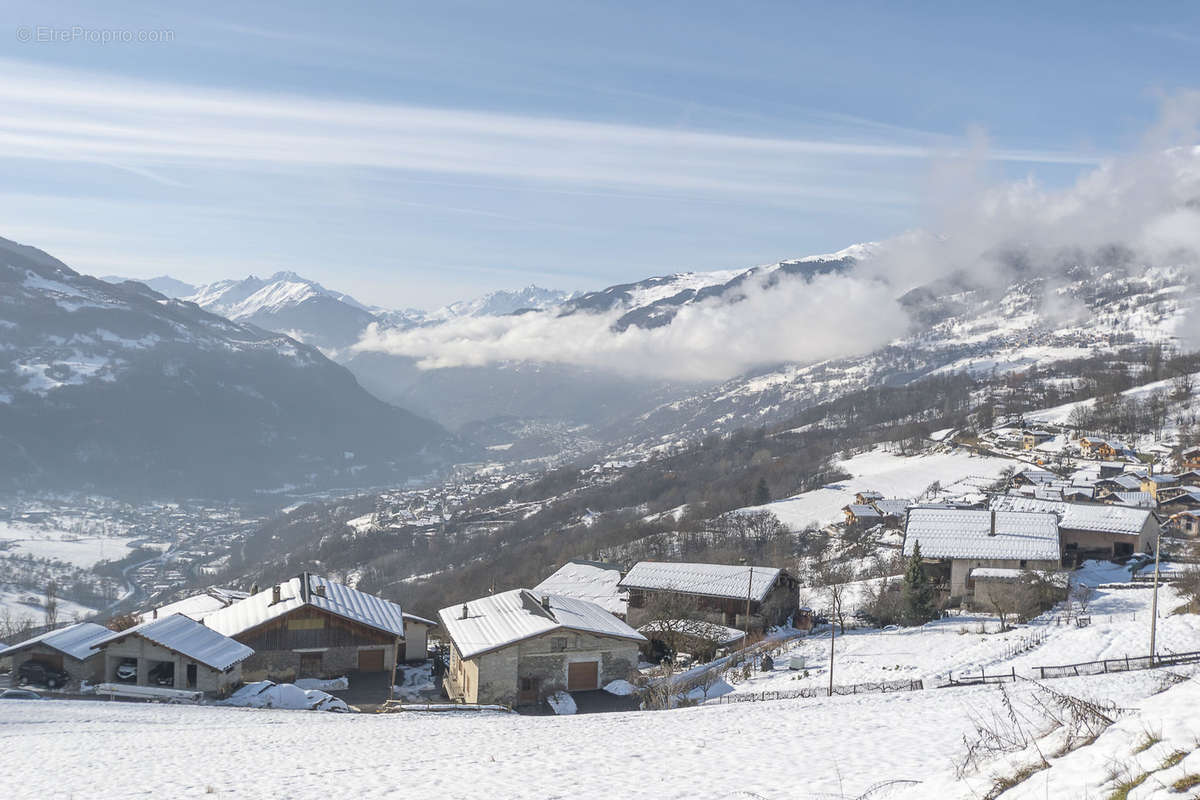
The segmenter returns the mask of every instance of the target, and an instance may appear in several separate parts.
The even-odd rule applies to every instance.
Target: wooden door
[[[592,661],[590,662],[576,662],[568,664],[567,691],[591,690],[599,688],[598,681],[598,662]]]
[[[384,651],[380,649],[378,650],[360,650],[358,654],[358,665],[359,671],[368,672],[378,672],[384,670]]]
[[[300,654],[300,664],[298,677],[321,677],[323,661],[323,653],[319,652],[307,652]]]

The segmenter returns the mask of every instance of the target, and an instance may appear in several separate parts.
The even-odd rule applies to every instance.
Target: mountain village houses
[[[450,698],[456,702],[520,706],[536,704],[558,691],[594,691],[616,680],[627,680],[639,664],[639,647],[647,642],[644,636],[593,602],[556,595],[537,595],[526,589],[517,589],[481,598],[439,610],[438,616],[449,643],[450,656],[445,677],[445,689]]]

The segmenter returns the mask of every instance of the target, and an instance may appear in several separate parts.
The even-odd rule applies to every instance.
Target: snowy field
[[[869,490],[879,491],[889,498],[917,498],[936,480],[949,493],[965,493],[977,490],[995,481],[1006,467],[1022,466],[1021,462],[1004,458],[972,455],[964,452],[936,453],[905,457],[879,448],[841,462],[839,466],[851,474],[853,478],[761,506],[747,508],[742,511],[766,510],[773,513],[792,530],[799,530],[811,524],[822,525],[843,521],[842,507],[852,502],[855,492]]]
[[[398,792],[438,797],[567,798],[786,798],[855,797],[880,780],[919,780],[949,771],[974,714],[999,709],[1000,693],[994,686],[962,689],[699,707],[666,712],[639,712],[559,717],[463,714],[336,715],[305,712],[77,701],[6,701],[0,705],[0,735],[5,739],[4,782],[25,796],[111,798],[137,796],[287,797],[291,799],[394,796]],[[1057,689],[1136,702],[1158,688],[1158,676],[1148,672],[1055,681]]]
[[[86,531],[74,532],[55,527],[18,522],[0,522],[0,541],[8,547],[0,553],[27,555],[65,562],[83,568],[89,568],[104,560],[116,561],[122,559],[131,552],[130,539]]]
[[[885,631],[874,629],[850,629],[835,642],[835,683],[839,685],[896,680],[924,680],[926,687],[947,683],[949,673],[959,676],[984,670],[989,675],[1016,670],[1019,675],[1037,677],[1036,667],[1148,654],[1151,588],[1099,590],[1088,609],[1092,624],[1081,629],[1072,624],[1056,624],[1059,614],[1054,610],[1031,622],[1000,634],[997,617],[982,614],[946,618],[919,627]],[[827,634],[792,641],[772,673],[756,673],[749,680],[732,685],[734,694],[828,686],[829,638]],[[1200,650],[1200,615],[1169,613],[1184,602],[1171,587],[1161,588],[1156,648],[1160,654]],[[808,677],[787,667],[791,654],[804,656]],[[1046,640],[1024,652],[1016,653],[1022,643],[1042,634]]]
[[[42,593],[28,590],[22,590],[8,584],[0,584],[0,616],[7,612],[15,624],[27,619],[35,626],[45,623],[44,597]],[[57,602],[57,620],[62,621],[84,619],[94,613],[96,609],[58,597]]]

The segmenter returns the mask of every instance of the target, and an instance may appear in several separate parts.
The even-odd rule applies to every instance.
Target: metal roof
[[[177,614],[182,614],[198,621],[210,614],[248,597],[248,593],[219,587],[211,587],[202,592],[165,605],[145,610],[137,614],[140,623]]]
[[[1059,514],[1059,528],[1064,529],[1130,535],[1140,534],[1152,514],[1149,510],[1118,505],[1068,503],[1005,495],[994,497],[991,503],[992,510],[1049,513]]]
[[[625,615],[628,607],[628,593],[620,589],[621,571],[616,565],[584,560],[570,560],[531,590],[537,595],[548,594],[580,599],[595,603],[611,613]]]
[[[692,563],[656,562],[643,561],[636,564],[621,582],[621,588],[632,589],[666,591],[704,596],[763,601],[779,577],[781,569],[772,567]],[[753,586],[749,584],[753,574]]]
[[[543,607],[540,596],[527,589],[516,589],[441,609],[438,614],[442,626],[464,659],[469,659],[490,651],[557,630],[569,630],[642,642],[645,637],[595,603],[564,596],[548,595],[549,609]]]
[[[78,660],[84,660],[96,654],[92,648],[93,643],[109,636],[113,631],[98,624],[90,622],[84,622],[47,632],[0,650],[0,657],[11,655],[21,649],[36,644],[43,644]]]
[[[993,512],[985,510],[914,508],[908,514],[903,553],[910,556],[919,541],[922,557],[939,558],[1026,560],[1057,560],[1061,557],[1057,521],[1053,514],[1000,511],[994,512],[995,533],[993,534]]]
[[[224,671],[254,654],[253,649],[182,614],[175,614],[149,621],[128,629],[117,632],[94,644],[93,647],[101,647],[130,636],[138,636],[217,670]]]
[[[314,574],[306,574],[310,585],[306,592],[303,586],[304,576],[298,576],[280,584],[280,603],[273,602],[273,586],[267,589],[205,617],[205,625],[228,636],[234,636],[270,621],[305,605],[315,607],[344,618],[402,638],[404,634],[404,621],[402,608],[399,604],[349,587]]]

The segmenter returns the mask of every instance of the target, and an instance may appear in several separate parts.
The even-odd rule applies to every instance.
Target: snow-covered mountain
[[[148,279],[135,279],[109,275],[111,276],[102,276],[101,280],[111,283],[119,284],[130,280],[142,283],[157,292],[171,298],[182,298],[192,295],[197,291],[197,287],[191,284],[166,275],[159,276]]]
[[[232,320],[252,323],[267,330],[286,333],[301,341],[326,349],[336,349],[354,343],[368,324],[375,321],[375,316],[368,308],[347,294],[329,290],[317,282],[300,276],[293,272],[279,272],[267,278],[251,276],[241,280],[224,280],[202,286],[184,299],[194,303],[207,310]]]
[[[347,371],[314,349],[290,338],[206,312],[192,303],[170,299],[138,283],[113,284],[80,274],[40,250],[0,239],[0,490],[27,487],[149,494],[242,494],[285,484],[330,486],[385,482],[428,470],[453,443],[438,425],[380,401],[365,392]]]
[[[559,305],[573,297],[573,293],[550,289],[545,289],[532,284],[520,290],[499,290],[490,292],[472,300],[458,301],[431,312],[424,316],[425,322],[439,322],[462,317],[501,316],[527,310],[541,310]]]

